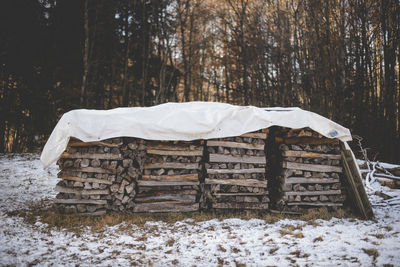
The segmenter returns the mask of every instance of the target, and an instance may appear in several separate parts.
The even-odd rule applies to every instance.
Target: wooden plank
[[[205,184],[213,184],[232,185],[247,186],[252,187],[256,187],[267,188],[268,182],[266,181],[261,181],[254,179],[210,179],[206,178],[205,180]]]
[[[361,177],[352,153],[350,150],[347,150],[344,143],[341,143],[341,149],[342,149],[341,153],[343,158],[342,160],[345,172],[345,177],[349,188],[349,192],[348,194],[354,205],[364,219],[370,219],[374,218],[374,216],[372,208],[362,182]]]
[[[88,167],[76,168],[73,167],[69,168],[63,169],[63,171],[68,171],[85,172],[101,173],[112,174],[116,174],[116,169],[106,169],[102,168]]]
[[[175,181],[149,181],[137,180],[138,186],[145,186],[149,187],[154,186],[195,186],[199,185],[199,182],[193,182]]]
[[[321,138],[309,137],[289,137],[285,138],[279,137],[275,137],[275,141],[278,143],[293,144],[317,144],[315,145],[322,144],[329,144],[338,145],[339,143],[340,142],[336,139]]]
[[[199,150],[190,151],[180,150],[162,150],[148,149],[147,152],[148,154],[163,155],[167,155],[186,156],[201,156],[203,155],[203,151]]]
[[[251,192],[248,192],[244,193],[213,193],[212,196],[214,196],[218,198],[220,197],[231,196],[267,196],[268,194],[268,192],[255,193]]]
[[[266,172],[265,168],[253,168],[251,169],[207,169],[207,173],[210,174],[237,174],[254,173],[264,173]]]
[[[192,189],[176,190],[151,190],[141,191],[139,188],[139,192],[136,196],[137,198],[142,197],[156,196],[170,194],[173,192],[174,194],[183,195],[192,195],[196,196],[199,192],[200,191]]]
[[[107,200],[94,200],[90,199],[84,200],[86,199],[55,199],[54,202],[60,204],[90,204],[105,205],[107,204]]]
[[[121,143],[108,143],[100,141],[90,142],[74,141],[70,141],[68,145],[70,147],[80,147],[97,146],[101,146],[113,148],[117,147],[117,148],[121,146],[122,145],[122,141]]]
[[[191,169],[191,170],[195,169],[199,169],[199,164],[197,163],[183,163],[167,162],[163,162],[161,163],[148,163],[144,165],[144,169],[162,169],[160,168],[169,169]]]
[[[65,176],[61,175],[58,177],[64,180],[68,180],[82,182],[87,182],[103,184],[111,185],[113,183],[110,181],[102,179],[90,178],[83,178],[72,176]]]
[[[64,152],[63,154],[62,152],[61,158],[77,159],[79,158],[84,159],[82,158],[92,159],[96,159],[115,160],[122,160],[123,158],[121,154],[101,153],[72,153]]]
[[[244,156],[246,155],[241,156],[237,156],[218,154],[210,154],[209,156],[209,160],[210,162],[227,163],[246,163],[261,164],[265,164],[266,162],[266,157],[264,156],[260,157],[256,156]]]
[[[194,182],[199,181],[198,174],[188,174],[186,175],[163,175],[159,176],[151,175],[142,175],[142,180],[153,181],[183,181]]]
[[[256,150],[260,150],[264,151],[265,147],[265,145],[263,144],[254,144],[244,143],[225,141],[215,141],[211,140],[206,142],[207,146],[211,147],[216,146],[226,147],[235,148],[251,149]]]
[[[287,184],[293,184],[310,183],[308,184],[315,183],[321,184],[334,183],[339,183],[340,181],[339,179],[333,178],[319,178],[307,177],[309,178],[301,177],[289,177],[285,179],[284,178],[284,183]]]
[[[90,212],[84,213],[77,213],[78,215],[85,216],[101,216],[105,214],[106,214],[106,210],[97,210],[99,211],[92,212],[88,213]]]
[[[217,209],[241,209],[260,210],[264,210],[268,209],[268,203],[236,203],[232,202],[234,203],[212,203],[212,208]]]
[[[312,195],[339,195],[341,194],[341,190],[329,190],[325,191],[298,191],[284,192],[284,195],[288,195],[286,196],[293,195],[307,196]]]
[[[102,189],[98,189],[84,190],[86,189],[80,190],[76,189],[62,186],[58,185],[56,185],[55,189],[57,192],[74,194],[81,195],[107,195],[109,194],[109,190],[108,189],[100,190]]]
[[[199,203],[195,203],[190,205],[179,203],[168,203],[161,202],[157,203],[139,203],[134,206],[133,211],[136,212],[148,212],[152,213],[167,212],[191,212],[198,211],[199,209]]]
[[[288,202],[290,203],[286,203],[286,205],[291,206],[297,205],[314,206],[343,206],[343,203],[339,203],[323,202]]]
[[[308,164],[292,162],[283,161],[282,163],[282,167],[288,169],[303,170],[307,171],[326,172],[342,172],[342,167],[336,166],[324,165],[312,164]]]
[[[267,134],[265,133],[244,133],[246,134],[243,134],[239,137],[245,137],[254,138],[265,139],[267,138]]]
[[[160,202],[177,201],[181,203],[185,203],[189,204],[195,202],[196,198],[196,195],[189,195],[169,194],[165,194],[167,195],[150,196],[142,197],[136,196],[135,201],[137,203],[147,203]]]
[[[176,151],[203,151],[203,147],[202,146],[190,145],[179,145],[165,144],[159,143],[161,144],[147,144],[146,148],[149,150],[157,150]]]
[[[282,151],[282,156],[287,157],[294,157],[313,158],[317,158],[332,159],[337,160],[341,159],[341,155],[329,154],[317,153],[313,152],[301,151],[297,151],[290,150],[286,151]]]

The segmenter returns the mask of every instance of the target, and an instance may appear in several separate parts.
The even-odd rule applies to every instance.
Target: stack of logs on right
[[[342,187],[342,168],[339,141],[335,139],[329,139],[311,130],[304,129],[296,130],[284,128],[280,128],[275,131],[275,146],[277,149],[277,159],[276,163],[278,171],[275,183],[279,188],[275,202],[278,208],[290,211],[299,212],[303,211],[308,208],[329,207],[341,207],[345,199],[345,193]]]
[[[206,172],[206,176],[204,190],[206,201],[211,209],[252,210],[264,210],[268,209],[269,198],[267,189],[268,183],[266,173],[265,143],[267,135],[265,129],[265,133],[261,131],[252,133],[248,133],[238,137],[231,137],[208,140],[206,144],[208,155],[208,163],[205,164]]]

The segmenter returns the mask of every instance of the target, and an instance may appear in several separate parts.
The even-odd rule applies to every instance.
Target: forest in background
[[[396,0],[218,0],[114,0],[2,0],[0,7],[0,152],[30,151],[44,142],[63,113],[76,108],[107,109],[124,106],[149,106],[166,102],[213,101],[264,107],[279,106],[283,107],[296,106],[321,114],[341,124],[363,138],[364,147],[371,148],[369,154],[381,160],[400,162],[400,1]]]

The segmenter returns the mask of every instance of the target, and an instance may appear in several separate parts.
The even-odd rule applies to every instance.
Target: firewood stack
[[[248,133],[238,137],[231,137],[208,140],[206,144],[208,156],[208,163],[205,164],[206,170],[206,175],[204,191],[206,200],[210,208],[217,209],[267,210],[269,200],[267,188],[265,144],[267,134],[266,130],[263,132]]]
[[[312,208],[324,206],[329,207],[342,207],[345,196],[341,189],[342,185],[342,168],[339,142],[338,140],[326,138],[317,133],[307,129],[293,130],[289,130],[285,128],[280,128],[275,138],[280,156],[280,174],[277,176],[280,192],[277,202],[278,208],[294,211],[302,211],[308,208]]]
[[[203,147],[204,141],[193,141],[189,142],[177,141],[146,141],[147,160],[143,168],[143,174],[138,182],[138,193],[135,200],[134,211],[137,212],[187,212],[199,210],[200,187],[200,182],[203,153]]]
[[[110,188],[121,179],[120,175],[123,169],[122,164],[122,157],[120,148],[122,144],[122,138],[115,138],[98,142],[92,142],[86,143],[75,140],[71,140],[66,151],[57,162],[61,171],[58,173],[58,177],[62,179],[55,188],[59,193],[56,198],[56,202],[61,210],[67,213],[76,213],[96,215],[100,215],[105,213],[108,206],[108,202],[112,199]]]
[[[121,152],[123,158],[118,167],[116,180],[110,187],[111,199],[109,208],[115,211],[132,210],[134,206],[134,199],[136,195],[136,185],[138,178],[141,174],[146,157],[145,144],[144,146],[145,141],[140,139],[132,138],[124,138],[121,148]]]

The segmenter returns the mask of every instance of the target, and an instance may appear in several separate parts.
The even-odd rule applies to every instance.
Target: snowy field
[[[54,187],[57,181],[56,176],[58,168],[54,165],[43,171],[38,154],[3,155],[0,159],[0,266],[57,266],[61,265],[76,266],[124,266],[135,265],[168,266],[174,265],[181,266],[319,266],[400,266],[400,190],[393,190],[373,185],[377,189],[382,190],[393,198],[385,200],[374,194],[370,195],[376,217],[376,221],[366,221],[355,219],[337,219],[309,221],[284,219],[272,224],[260,219],[245,220],[233,218],[220,221],[216,219],[198,222],[191,219],[187,219],[173,223],[159,222],[147,222],[144,226],[121,224],[107,228],[103,231],[82,230],[79,234],[65,230],[57,230],[39,222],[32,225],[25,223],[21,217],[8,215],[10,210],[27,209],[28,205],[43,199],[50,199],[55,197]]]

